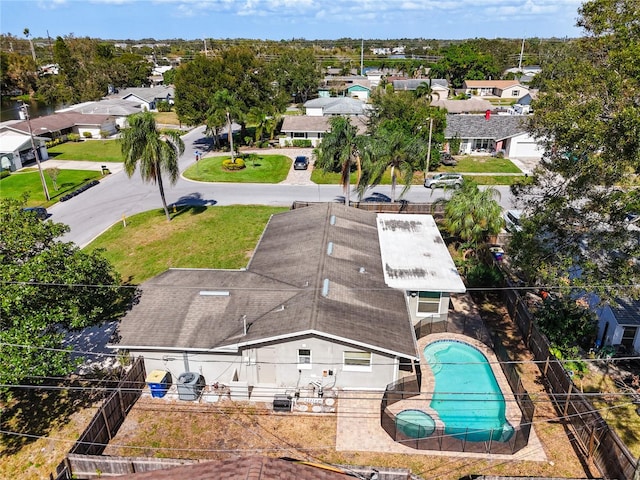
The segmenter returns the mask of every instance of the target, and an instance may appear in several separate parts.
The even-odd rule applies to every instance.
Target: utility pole
[[[431,148],[432,137],[433,119],[431,116],[429,119],[430,122],[428,140],[428,149],[427,154],[426,167],[423,175],[425,181],[427,176],[430,164]]]
[[[46,183],[41,164],[39,157],[39,152],[35,145],[33,133],[30,121],[30,116],[28,110],[28,106],[25,102],[21,105],[21,109],[25,116],[27,121],[31,142],[32,147],[35,157],[39,172],[44,194],[47,201],[51,199],[47,188]]]
[[[521,71],[522,67],[523,52],[524,52],[525,39],[523,38],[522,42],[520,55],[519,57],[519,61],[518,70]]]

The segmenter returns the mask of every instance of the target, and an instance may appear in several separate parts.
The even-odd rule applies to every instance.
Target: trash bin
[[[179,377],[177,386],[179,398],[181,400],[193,401],[198,399],[205,385],[205,380],[201,374],[194,372],[184,372]]]
[[[171,377],[170,372],[159,370],[153,370],[147,377],[146,381],[150,389],[152,397],[156,398],[160,398],[164,397],[171,385]]]

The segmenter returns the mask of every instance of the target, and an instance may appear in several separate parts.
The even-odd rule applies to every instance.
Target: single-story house
[[[525,117],[517,115],[487,115],[467,114],[447,114],[447,125],[445,129],[445,139],[459,138],[461,142],[459,153],[464,154],[503,151],[506,157],[536,158],[542,158],[543,148],[527,131],[525,123]]]
[[[347,94],[349,97],[358,99],[363,101],[367,101],[370,97],[371,89],[369,85],[365,85],[364,82],[355,82],[347,87]],[[365,83],[369,83],[368,81]]]
[[[323,137],[330,129],[330,116],[315,116],[303,115],[301,116],[285,116],[281,128],[281,133],[279,139],[279,145],[283,147],[292,145],[293,140],[310,140],[313,148],[319,145]],[[348,116],[351,123],[356,126],[359,134],[365,134],[367,127],[367,117],[360,115],[355,116]]]
[[[0,129],[0,171],[5,170],[14,171],[20,169],[36,161],[31,140],[31,136],[27,133]],[[46,143],[49,139],[44,137],[33,136],[33,142],[38,150],[41,160],[45,160],[49,158]]]
[[[445,79],[406,79],[394,79],[391,81],[394,91],[415,91],[421,84],[426,83],[431,85],[431,96],[434,101],[447,99],[449,95],[449,82]]]
[[[525,95],[529,91],[527,86],[522,85],[518,80],[465,80],[463,84],[463,90],[467,95],[480,96],[484,96],[500,98],[517,99]]]
[[[352,116],[363,115],[367,112],[367,103],[357,98],[345,97],[321,97],[309,100],[303,104],[306,116],[325,116],[348,115]]]
[[[121,321],[117,342],[109,347],[144,356],[146,369],[168,371],[175,380],[184,372],[199,372],[208,384],[220,383],[248,393],[253,390],[284,389],[293,392],[311,385],[324,388],[384,390],[387,385],[415,371],[420,357],[413,327],[424,320],[447,321],[450,292],[464,292],[465,288],[431,215],[378,214],[334,203],[327,203],[291,210],[271,217],[245,270],[170,269],[144,283],[139,301]]]
[[[152,111],[157,110],[158,102],[163,101],[173,104],[175,95],[173,86],[158,85],[158,86],[134,88],[129,88],[123,89],[108,98],[120,98],[128,101],[133,102],[143,110]]]
[[[126,120],[129,115],[139,113],[144,110],[133,102],[118,98],[110,98],[102,100],[86,102],[55,111],[58,113],[73,112],[88,115],[104,115],[113,116],[118,127],[123,128],[126,126]]]
[[[614,304],[608,304],[595,310],[598,318],[598,326],[597,341],[601,346],[618,345],[623,345],[629,354],[633,352],[640,356],[640,300],[636,300],[629,298],[617,298]]]
[[[86,132],[90,133],[92,138],[101,138],[103,133],[109,136],[117,133],[115,117],[111,115],[92,115],[73,112],[64,112],[30,119],[31,129],[34,136],[47,138],[49,140],[64,137],[70,133],[74,133],[84,137]],[[29,122],[25,120],[26,121],[6,122],[0,125],[0,131],[9,131],[26,134],[29,134]]]

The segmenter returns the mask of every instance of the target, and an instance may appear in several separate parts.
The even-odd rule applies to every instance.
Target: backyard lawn
[[[116,140],[87,140],[78,142],[67,142],[48,148],[50,158],[58,160],[73,160],[103,162],[123,162],[124,159],[121,153],[120,143]]]
[[[11,175],[0,180],[0,198],[11,198],[20,199],[25,192],[30,195],[26,206],[42,206],[47,207],[57,202],[59,198],[70,192],[75,190],[89,181],[102,178],[102,174],[97,171],[62,169],[59,170],[59,174],[56,180],[57,188],[55,188],[52,180],[46,168],[43,169],[45,181],[48,189],[51,200],[47,202],[44,194],[40,176],[37,168],[29,168],[11,174]]]

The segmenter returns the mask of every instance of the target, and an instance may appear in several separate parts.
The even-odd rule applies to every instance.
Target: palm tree
[[[121,131],[120,141],[122,154],[125,158],[123,167],[130,178],[138,165],[143,181],[157,183],[167,220],[171,220],[165,197],[162,175],[163,171],[168,174],[171,185],[175,184],[179,176],[178,158],[184,152],[185,146],[178,132],[167,132],[161,135],[157,130],[154,115],[148,111],[131,115],[127,118],[128,126]]]
[[[420,167],[420,161],[426,154],[428,146],[422,137],[410,134],[402,127],[391,121],[383,124],[377,129],[368,149],[364,152],[365,162],[363,166],[364,175],[358,186],[358,190],[362,194],[370,186],[379,184],[387,170],[391,169],[392,202],[396,202],[396,188],[399,178],[403,181],[404,187],[401,196],[409,189],[415,173]]]
[[[416,88],[415,92],[416,98],[423,98],[431,102],[432,98],[432,92],[431,79],[427,80],[429,81],[424,81],[419,84]]]
[[[322,169],[324,172],[341,171],[341,179],[340,183],[343,187],[345,198],[345,205],[349,205],[350,176],[352,164],[355,162],[358,174],[357,182],[359,184],[362,170],[359,152],[364,138],[357,134],[357,128],[350,122],[348,118],[341,116],[331,117],[330,124],[330,131],[324,136],[320,145],[315,149],[314,154],[316,158],[315,166]]]
[[[242,115],[240,109],[239,103],[234,95],[224,88],[215,92],[210,100],[210,107],[206,114],[206,121],[207,131],[214,134],[216,145],[218,145],[218,134],[220,129],[225,125],[228,130],[228,139],[230,143],[232,160],[234,158],[233,143],[232,121],[240,119]]]
[[[467,180],[463,183],[462,188],[456,190],[449,200],[444,200],[445,206],[443,225],[450,234],[458,238],[475,251],[479,244],[486,241],[488,236],[498,234],[503,226],[502,209],[497,200],[501,197],[499,191],[491,186],[481,190],[475,182]]]

